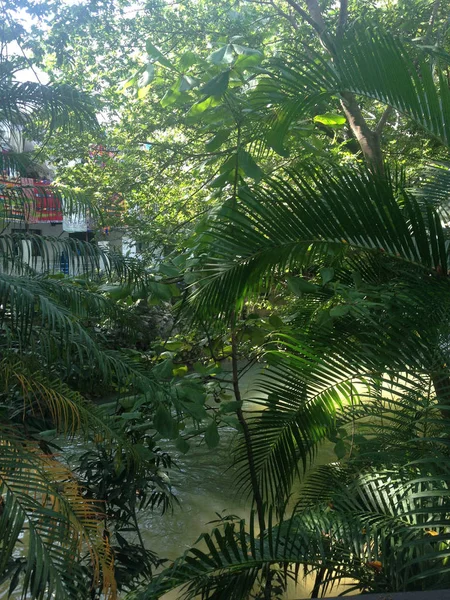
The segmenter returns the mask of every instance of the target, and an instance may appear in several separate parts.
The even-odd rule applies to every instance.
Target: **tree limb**
[[[347,22],[348,16],[348,0],[341,0],[340,4],[339,17],[337,29],[337,33],[338,37],[342,36],[344,28],[345,28]]]
[[[284,11],[279,7],[275,4],[274,0],[271,0],[270,4],[274,9],[290,23],[295,30],[298,30],[298,25],[294,17]]]
[[[319,24],[315,21],[313,17],[309,14],[294,0],[285,0],[299,15],[319,33],[319,37],[323,32],[325,28],[321,28]]]
[[[360,146],[365,159],[373,173],[384,175],[384,165],[379,136],[376,131],[371,131],[365,120],[354,94],[347,92],[341,92],[341,104],[350,126]]]
[[[320,29],[320,33],[321,32],[325,31],[326,27],[318,1],[319,0],[306,0],[306,4],[308,8],[308,11],[311,17]]]
[[[393,112],[393,108],[389,105],[384,111],[380,119],[375,128],[374,132],[379,135],[381,135],[382,130],[384,126]]]
[[[341,92],[341,104],[352,132],[359,144],[364,157],[371,171],[382,176],[384,175],[384,163],[378,131],[372,131],[369,127],[362,113],[354,94],[349,92]],[[308,10],[307,14],[295,0],[286,0],[316,31],[322,44],[328,51],[335,60],[336,56],[336,50],[333,41],[327,33],[326,29],[326,25],[322,15],[318,0],[305,0]],[[347,19],[348,7],[348,0],[341,0],[339,19],[339,23],[343,27]]]

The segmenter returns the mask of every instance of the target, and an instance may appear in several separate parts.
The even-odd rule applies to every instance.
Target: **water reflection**
[[[218,519],[218,515],[232,514],[245,519],[249,512],[249,503],[236,492],[236,470],[232,466],[232,448],[236,432],[233,428],[222,428],[219,447],[213,450],[208,449],[202,439],[192,443],[189,451],[185,456],[177,450],[173,442],[161,441],[160,446],[173,457],[176,465],[169,473],[173,492],[177,498],[179,505],[175,505],[173,510],[163,515],[149,510],[140,512],[138,519],[144,541],[148,548],[163,558],[174,560],[196,541],[201,533],[210,531],[215,525],[208,523]],[[245,405],[246,411],[255,408],[248,400],[253,397],[252,384],[263,367],[257,365],[245,374],[241,382],[242,395],[247,401]],[[312,580],[295,585],[291,584],[286,595],[286,599],[305,598],[311,593]],[[336,459],[331,446],[324,446],[316,458],[316,464],[323,464]],[[83,441],[77,441],[71,444],[70,451],[75,455],[83,450]],[[179,590],[164,595],[163,600],[179,600]],[[8,596],[3,585],[0,589],[0,600]],[[11,598],[20,598],[20,594],[16,592]],[[300,486],[295,486],[295,492],[300,492]],[[331,595],[342,591],[342,587]]]
[[[180,454],[172,443],[166,442],[161,446],[174,457],[177,466],[171,470],[170,476],[173,492],[180,504],[164,515],[143,511],[139,518],[143,537],[149,548],[163,557],[173,560],[183,553],[186,548],[193,544],[202,532],[208,531],[214,526],[207,523],[218,518],[216,514],[233,514],[244,517],[248,511],[245,500],[235,492],[235,469],[231,466],[231,448],[235,434],[233,428],[221,429],[221,441],[219,447],[210,451],[204,443],[193,444],[187,455]]]

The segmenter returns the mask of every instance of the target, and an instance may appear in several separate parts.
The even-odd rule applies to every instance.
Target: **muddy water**
[[[241,518],[246,518],[249,512],[249,504],[236,491],[236,472],[231,465],[231,448],[235,435],[235,429],[221,429],[221,439],[219,447],[210,451],[202,440],[192,444],[190,451],[185,455],[179,453],[171,442],[162,442],[161,446],[168,450],[175,460],[176,467],[171,470],[170,475],[172,490],[180,505],[163,515],[149,511],[141,511],[139,518],[143,538],[147,546],[161,557],[173,560],[179,556],[196,541],[201,533],[210,531],[215,525],[210,522],[218,519],[218,515],[236,515]],[[241,379],[241,392],[246,400],[245,407],[248,411],[256,407],[248,400],[256,395],[251,391],[255,380],[260,372],[260,368],[254,368]],[[311,590],[311,580],[300,582],[297,586],[291,585],[286,595],[287,600],[307,598]],[[323,464],[337,459],[330,447],[324,447],[317,458],[317,463]],[[178,600],[179,592],[175,591],[164,596],[162,600]],[[0,589],[0,600],[7,599],[6,586],[2,585]],[[21,594],[15,593],[11,598],[19,598]],[[334,589],[332,595],[336,595],[339,590]],[[72,447],[76,452],[82,445],[78,448]]]
[[[231,514],[246,518],[249,512],[249,504],[236,493],[236,474],[234,469],[230,467],[230,448],[235,434],[232,429],[221,431],[221,442],[219,448],[211,451],[203,444],[193,447],[187,455],[179,455],[173,447],[167,446],[175,456],[178,468],[171,471],[171,482],[180,506],[162,516],[156,513],[141,513],[139,521],[142,527],[142,533],[145,543],[160,556],[173,560],[179,556],[196,541],[201,533],[210,531],[215,525],[210,522],[218,519],[218,515]],[[286,599],[308,598],[313,583],[310,579],[290,586],[286,595]],[[318,461],[323,465],[336,459],[331,447],[326,446],[319,454]],[[164,595],[163,600],[177,600],[179,595],[177,591]]]
[[[164,446],[175,458],[177,469],[172,470],[170,475],[172,487],[180,505],[171,512],[162,516],[155,513],[141,513],[140,518],[143,537],[148,547],[162,557],[172,560],[179,556],[196,541],[200,534],[211,530],[215,526],[210,522],[218,519],[218,515],[231,514],[246,518],[249,512],[249,503],[236,491],[236,472],[231,465],[231,449],[236,431],[229,429],[222,429],[220,446],[211,452],[202,441],[191,448],[187,455],[181,455],[169,441]],[[245,409],[250,410],[256,408],[248,399],[256,397],[252,389],[254,381],[258,376],[260,369],[254,368],[241,379],[241,391],[246,399]],[[286,599],[306,598],[311,594],[312,580],[310,578],[296,585],[292,584],[287,591]],[[324,446],[318,456],[315,464],[324,464],[337,459],[331,446]],[[177,600],[179,592],[175,591],[164,596],[162,600]],[[331,595],[336,595],[336,588]]]

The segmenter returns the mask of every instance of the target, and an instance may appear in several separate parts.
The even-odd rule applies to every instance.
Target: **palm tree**
[[[80,392],[77,380],[95,376],[105,386],[126,386],[128,390],[151,389],[153,384],[142,371],[116,351],[104,347],[90,324],[108,322],[130,326],[124,312],[98,288],[101,268],[105,282],[130,289],[145,282],[144,270],[122,257],[105,253],[95,246],[73,240],[43,239],[26,234],[7,235],[0,233],[0,392],[1,400],[0,447],[0,582],[10,581],[10,592],[19,586],[27,598],[87,599],[96,589],[106,598],[117,598],[114,557],[104,513],[104,504],[88,497],[72,471],[62,463],[44,432],[54,430],[66,436],[96,434],[116,445],[125,459],[125,467],[137,471],[145,465],[126,438],[123,425],[90,402]],[[68,86],[57,86],[15,81],[8,61],[0,61],[0,123],[9,128],[18,127],[52,136],[60,128],[92,127],[96,124],[95,107],[88,98]],[[18,185],[3,191],[2,222],[8,224],[7,205],[26,216],[29,200],[27,190]],[[74,280],[52,273],[53,258],[63,251],[85,276]],[[28,245],[38,249],[48,273],[37,272],[25,255]],[[64,191],[64,208],[69,211],[84,210],[87,201]]]
[[[335,583],[350,576],[361,591],[394,591],[438,588],[448,586],[448,420],[450,403],[448,281],[449,244],[446,213],[448,169],[444,166],[422,191],[408,189],[403,178],[385,168],[375,168],[369,159],[369,168],[322,165],[293,169],[250,189],[246,187],[210,221],[201,250],[209,246],[208,256],[202,260],[189,303],[200,321],[225,319],[235,332],[237,316],[250,300],[277,288],[290,295],[291,309],[284,317],[284,325],[265,339],[264,355],[268,365],[257,386],[266,394],[259,413],[241,414],[245,429],[236,457],[242,487],[254,498],[256,510],[248,522],[228,522],[203,537],[203,546],[191,548],[138,597],[150,599],[183,584],[184,598],[230,598],[271,597],[277,580],[284,588],[290,576],[297,580],[301,566],[316,575],[313,595],[325,592]],[[266,78],[258,93],[270,104],[283,104],[269,133],[268,143],[279,144],[293,122],[324,95],[358,94],[386,103],[448,146],[449,90],[435,50],[409,48],[393,35],[356,28],[342,35],[332,64],[321,55],[300,57],[290,65],[280,65],[269,84]],[[303,484],[300,499],[289,517],[286,507],[295,479],[307,471],[318,447],[325,439],[332,440],[341,463],[311,471]]]

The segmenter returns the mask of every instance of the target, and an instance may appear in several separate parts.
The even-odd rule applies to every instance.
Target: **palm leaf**
[[[299,55],[289,64],[276,62],[273,69],[273,83],[263,81],[257,94],[258,102],[262,105],[269,101],[279,108],[273,125],[268,134],[269,145],[283,153],[283,141],[293,120],[302,118],[325,97],[341,96],[348,92],[367,97],[391,106],[400,113],[411,119],[447,146],[450,142],[450,96],[444,71],[429,59],[428,53],[410,44],[405,44],[399,37],[378,29],[359,25],[347,30],[338,43],[333,61],[319,53],[309,51],[307,55]],[[284,99],[280,102],[280,95],[284,92]]]
[[[337,169],[332,171],[318,168],[304,173],[290,172],[290,181],[284,177],[271,180],[266,186],[242,191],[240,207],[225,206],[216,220],[211,222],[208,234],[216,240],[211,253],[212,257],[196,279],[197,292],[192,295],[199,311],[208,306],[211,314],[227,314],[240,307],[247,295],[257,293],[275,277],[280,278],[283,273],[297,272],[306,266],[319,263],[327,257],[334,256],[334,260],[352,253],[381,253],[398,262],[427,270],[447,271],[448,257],[448,243],[439,216],[432,206],[427,205],[425,211],[415,198],[403,193],[401,205],[392,181],[378,179],[365,172]],[[320,188],[313,185],[311,181],[320,181]]]
[[[17,433],[2,427],[2,451],[0,455],[0,486],[3,497],[3,510],[0,519],[1,540],[0,547],[0,569],[7,564],[16,548],[21,530],[24,526],[27,533],[28,555],[23,574],[23,595],[32,598],[86,598],[89,592],[85,574],[81,561],[82,552],[88,551],[96,584],[101,572],[103,580],[102,586],[107,598],[116,598],[112,569],[112,556],[104,539],[99,508],[85,500],[71,474],[60,462],[49,456],[43,455],[37,446],[18,437]]]
[[[98,127],[95,112],[95,106],[91,98],[68,85],[62,84],[43,85],[35,82],[26,82],[10,81],[8,77],[3,76],[0,80],[0,120],[17,127],[28,127],[31,139],[34,133],[38,133],[43,127],[50,133],[57,129],[83,130]]]
[[[134,286],[137,291],[140,285],[145,293],[145,284],[151,280],[148,273],[140,261],[128,258],[119,253],[112,250],[106,250],[94,244],[70,238],[59,238],[51,236],[36,236],[25,232],[0,235],[0,262],[3,273],[12,275],[26,273],[40,274],[44,273],[61,275],[60,270],[61,253],[65,253],[72,272],[90,278],[105,276],[112,281],[127,283]],[[36,258],[30,257],[34,250],[34,254],[39,255],[39,264]]]
[[[317,581],[316,591],[326,592],[344,578],[356,579],[355,589],[382,592],[421,589],[438,589],[449,584],[450,570],[447,564],[449,531],[447,517],[449,499],[447,453],[427,457],[422,453],[421,459],[407,463],[401,461],[391,468],[379,468],[323,467],[311,475],[313,494],[309,495],[306,508],[298,505],[289,518],[274,526],[274,513],[269,511],[266,516],[269,526],[262,535],[257,533],[253,513],[248,523],[226,522],[223,527],[200,537],[201,546],[190,549],[170,567],[161,573],[139,598],[149,600],[181,585],[181,597],[188,599],[198,596],[208,599],[250,598],[253,587],[261,582],[271,565],[277,565],[285,584],[289,577],[297,581],[302,564],[308,574],[316,573]]]
[[[91,198],[80,192],[76,192],[64,186],[54,184],[50,185],[34,185],[12,180],[14,181],[0,181],[0,195],[1,199],[0,214],[2,228],[6,228],[12,221],[26,221],[32,218],[46,216],[40,206],[48,205],[52,208],[61,210],[66,214],[73,215],[80,218],[89,218],[96,221],[99,226],[103,223],[103,216],[98,206],[93,203]],[[36,201],[36,190],[39,191],[39,205]]]
[[[370,417],[382,418],[385,435],[396,435],[403,424],[401,408],[411,393],[413,383],[426,379],[424,372],[418,370],[424,357],[423,348],[419,342],[414,359],[413,343],[409,338],[405,344],[408,356],[393,337],[391,348],[379,348],[378,356],[365,345],[358,347],[356,339],[341,339],[334,349],[331,345],[325,350],[324,342],[319,346],[308,345],[307,336],[287,339],[278,336],[274,345],[279,349],[265,355],[270,365],[257,380],[248,395],[253,404],[260,404],[261,411],[252,410],[247,416],[252,445],[253,460],[261,492],[268,505],[282,506],[290,494],[294,480],[308,469],[320,445],[335,432],[338,423],[341,428],[349,423],[354,426]],[[246,493],[252,492],[248,482],[248,467],[245,444],[241,439],[236,454],[239,484]],[[390,395],[388,407],[380,404],[379,394]],[[378,380],[376,389],[372,384],[374,377]],[[397,352],[394,363],[389,358]],[[388,362],[390,371],[385,371]]]
[[[123,423],[118,422],[101,407],[87,400],[79,393],[75,391],[62,381],[46,376],[41,371],[30,371],[28,364],[19,362],[16,357],[15,362],[4,359],[0,364],[1,381],[0,392],[4,394],[10,393],[14,390],[19,390],[21,402],[17,402],[15,410],[11,410],[11,421],[16,422],[22,420],[25,412],[48,419],[57,432],[70,437],[76,434],[88,435],[97,434],[124,450],[131,466],[135,460],[138,466],[138,458],[132,446],[127,440],[123,433]],[[154,384],[151,380],[146,380],[146,390]]]

